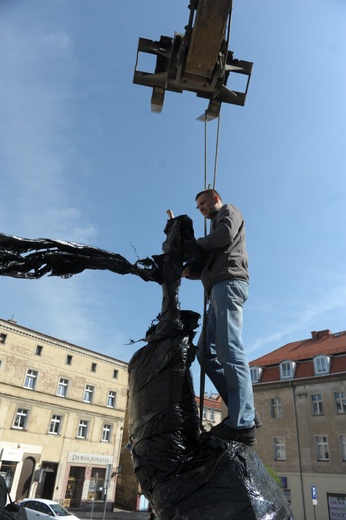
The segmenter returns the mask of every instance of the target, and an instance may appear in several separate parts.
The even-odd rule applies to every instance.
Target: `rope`
[[[207,121],[208,123],[207,114],[207,110],[205,111],[204,126],[204,189],[208,188],[207,187]]]
[[[202,340],[201,346],[200,361],[200,411],[199,409],[200,416],[199,418],[200,428],[202,432],[204,431],[203,420],[204,397],[205,391],[205,370],[206,336],[207,299],[206,295],[204,292],[203,313]],[[213,188],[215,190],[216,183],[218,162],[219,146],[220,128],[221,118],[219,112],[216,138],[214,167]],[[207,189],[207,115],[207,111],[205,111],[204,126],[204,189]],[[204,236],[207,236],[207,223],[204,217]]]
[[[206,334],[206,307],[207,303],[206,296],[204,293],[203,315],[202,336],[202,340],[200,358],[200,401],[199,418],[200,428],[202,432],[204,431],[203,420],[204,397],[205,389],[205,356]],[[208,188],[207,187],[207,121],[207,111],[205,111],[204,126],[204,189]],[[204,218],[204,237],[207,233],[207,225],[206,218]]]
[[[218,162],[219,144],[220,128],[221,120],[221,116],[219,112],[218,121],[217,131],[216,142],[215,156],[214,169],[214,174],[213,185],[213,189],[215,189],[216,185],[216,181]]]

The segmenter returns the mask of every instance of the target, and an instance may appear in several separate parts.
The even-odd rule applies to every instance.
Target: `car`
[[[20,504],[25,508],[28,520],[45,520],[49,517],[58,518],[62,518],[65,520],[80,520],[77,516],[73,515],[67,510],[58,503],[54,501],[46,499],[38,498],[33,499],[29,498],[21,501]]]

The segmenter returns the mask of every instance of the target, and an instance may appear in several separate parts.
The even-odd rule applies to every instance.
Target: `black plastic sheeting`
[[[125,258],[119,254],[110,252],[102,249],[77,243],[47,238],[29,239],[0,233],[0,275],[18,278],[38,279],[45,275],[67,278],[82,272],[87,269],[100,270],[107,270],[121,275],[133,274],[138,276],[145,281],[153,281],[162,285],[164,278],[170,289],[170,293],[176,292],[180,283],[181,267],[183,259],[187,260],[192,257],[200,262],[202,253],[195,240],[192,222],[188,216],[183,215],[172,219],[168,220],[164,232],[168,237],[162,245],[163,254],[155,255],[151,258],[141,259],[132,264]],[[171,301],[171,305],[176,303]]]
[[[0,520],[27,520],[27,517],[25,508],[13,502],[6,505],[7,499],[8,494],[6,484],[4,477],[0,474]]]
[[[94,247],[66,241],[43,238],[35,239],[29,239],[0,233],[0,275],[20,278],[37,279],[45,275],[58,276],[65,278],[80,273],[86,269],[101,270],[108,270],[118,274],[136,274],[146,281],[155,281],[160,283],[160,273],[154,261],[148,258],[132,264],[121,255],[113,253]]]
[[[190,368],[196,348],[192,345],[193,329],[199,316],[189,311],[181,311],[181,318],[186,327],[179,335],[155,341],[155,331],[151,331],[150,342],[133,356],[129,364],[129,440],[135,472],[143,492],[160,520],[288,520],[293,518],[283,493],[256,455],[255,449],[236,442],[227,442],[212,438],[204,445],[199,442],[198,412],[195,400]]]
[[[146,337],[147,344],[134,355],[129,364],[129,440],[135,472],[143,491],[160,520],[293,520],[289,506],[281,490],[258,458],[254,449],[239,443],[222,441],[214,437],[202,445],[199,440],[199,421],[190,369],[196,351],[192,343],[200,315],[190,311],[181,311],[178,296],[183,263],[187,261],[197,266],[203,264],[203,252],[196,243],[191,219],[184,215],[169,220],[164,231],[167,237],[162,246],[163,254],[144,259],[132,264],[120,255],[89,246],[60,240],[44,239],[34,240],[0,234],[0,275],[21,278],[39,278],[46,274],[55,276],[68,277],[88,269],[106,269],[119,274],[134,274],[146,281],[153,281],[162,285],[162,305],[158,323],[150,328]]]

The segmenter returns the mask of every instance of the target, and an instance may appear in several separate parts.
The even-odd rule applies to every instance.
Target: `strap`
[[[205,382],[205,374],[206,342],[206,317],[207,313],[206,310],[207,304],[207,300],[206,295],[204,295],[203,318],[202,334],[201,337],[202,338],[201,345],[201,349],[199,358],[200,362],[200,422],[200,428],[203,433],[205,430],[203,424],[203,412],[204,404]]]

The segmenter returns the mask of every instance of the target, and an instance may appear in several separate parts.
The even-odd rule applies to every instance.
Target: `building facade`
[[[121,478],[120,455],[126,409],[128,377],[127,363],[118,360],[40,333],[21,326],[14,322],[0,319],[0,472],[6,479],[12,498],[38,497],[56,500],[66,507],[88,508],[97,506],[111,508],[115,500],[117,480]]]
[[[274,470],[281,478],[285,494],[291,503],[295,520],[326,520],[346,518],[346,332],[332,333],[328,330],[312,332],[311,338],[288,344],[250,363],[256,407],[264,424],[258,432],[256,451],[264,464]]]
[[[204,428],[207,432],[214,426],[220,423],[222,419],[222,400],[219,394],[213,393],[209,394],[205,392],[203,401],[202,422]],[[195,398],[199,412],[200,412],[200,397],[196,396]]]

